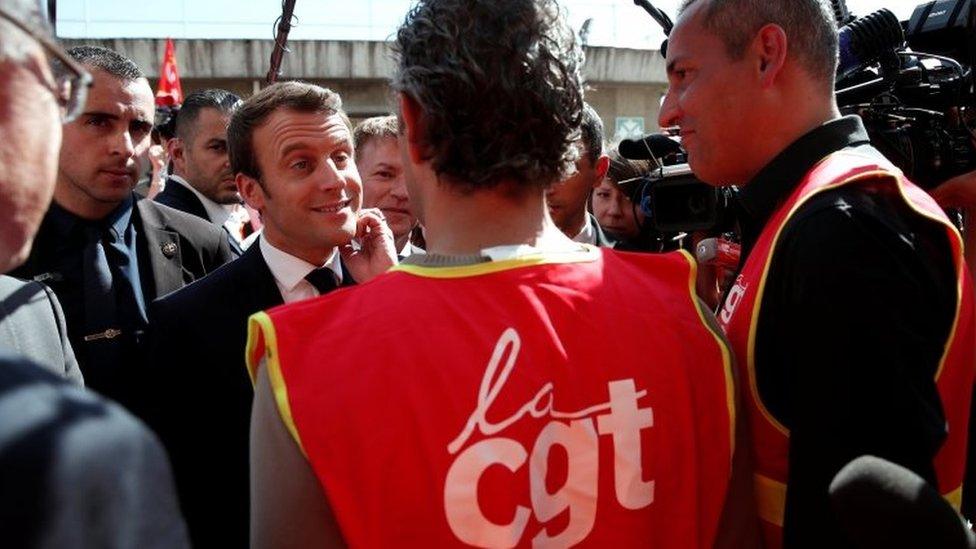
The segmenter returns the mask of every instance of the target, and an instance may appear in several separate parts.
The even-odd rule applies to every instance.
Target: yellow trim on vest
[[[755,494],[757,505],[758,515],[761,520],[782,527],[784,522],[785,512],[787,485],[760,474],[754,473],[754,482]]]
[[[397,265],[391,268],[391,272],[399,271],[422,277],[440,279],[460,278],[484,275],[518,268],[550,264],[564,264],[588,262],[597,260],[600,256],[599,248],[587,245],[581,245],[581,250],[569,252],[544,252],[529,254],[513,259],[494,261],[454,267],[433,267],[414,265]]]
[[[287,429],[299,447],[303,455],[308,458],[295,424],[290,406],[287,387],[282,374],[277,346],[276,330],[270,316],[265,312],[260,312],[252,315],[249,320],[248,331],[248,367],[252,372],[252,381],[256,379],[258,366],[260,358],[251,356],[258,337],[263,336],[265,343],[265,351],[264,358],[267,366],[270,383],[280,416]]]
[[[257,371],[261,357],[255,356],[256,349],[261,338],[261,324],[255,317],[260,314],[266,314],[262,312],[251,315],[248,319],[247,332],[247,337],[245,349],[245,362],[252,387],[256,386],[257,376]]]
[[[735,449],[736,438],[735,434],[736,428],[736,408],[734,376],[730,350],[721,335],[714,330],[712,326],[706,319],[701,304],[698,300],[696,289],[697,272],[698,268],[696,260],[688,251],[682,249],[678,252],[688,261],[690,268],[688,287],[693,306],[701,322],[708,332],[712,335],[721,351],[723,362],[723,370],[725,375],[727,404],[730,423],[730,466]]]
[[[957,511],[960,511],[961,507],[963,490],[963,486],[961,483],[957,488],[946,494],[943,494],[943,498]]]

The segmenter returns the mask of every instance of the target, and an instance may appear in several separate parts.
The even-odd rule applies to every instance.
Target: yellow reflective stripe
[[[957,488],[946,494],[943,494],[944,499],[957,511],[960,511],[962,501],[963,485],[959,485]]]
[[[756,473],[754,477],[755,496],[756,498],[758,515],[761,520],[782,527],[784,522],[787,485],[760,474]]]
[[[259,312],[250,316],[248,320],[247,333],[247,339],[245,349],[245,362],[252,385],[252,387],[256,385],[256,373],[262,357],[255,356],[257,347],[263,336],[262,331],[262,325],[269,327],[273,330],[273,325],[265,312]]]
[[[735,437],[736,415],[735,387],[733,370],[730,351],[722,336],[717,333],[706,319],[702,310],[702,305],[698,299],[696,290],[697,270],[697,263],[691,254],[685,250],[679,250],[680,254],[688,261],[690,268],[688,287],[693,306],[701,322],[709,333],[713,336],[721,352],[726,386],[726,399],[730,423],[730,464],[735,451],[736,435]]]
[[[269,315],[263,311],[253,315],[249,318],[247,353],[248,368],[251,374],[252,382],[256,379],[258,366],[263,358],[267,367],[270,384],[281,419],[304,455],[307,456],[292,415],[287,388],[281,369],[277,347],[277,341],[275,327]],[[260,337],[264,340],[265,353],[263,357],[254,357],[254,350]]]
[[[600,257],[600,249],[587,245],[582,245],[580,250],[568,252],[546,252],[534,254],[529,254],[517,258],[497,261],[489,261],[475,264],[452,267],[437,267],[403,264],[392,267],[390,271],[394,272],[399,271],[422,277],[440,279],[459,278],[489,274],[517,268],[549,264],[561,264],[578,263],[594,261]]]

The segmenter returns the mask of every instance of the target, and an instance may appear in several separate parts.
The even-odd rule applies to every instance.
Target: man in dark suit
[[[142,364],[141,348],[147,324],[146,304],[214,270],[232,258],[223,232],[198,218],[135,196],[132,190],[149,146],[154,109],[153,96],[147,80],[133,62],[106,48],[83,46],[70,49],[68,55],[92,73],[93,81],[85,108],[77,120],[65,125],[53,202],[44,218],[33,249],[25,264],[13,275],[46,283],[54,290],[64,308],[70,341],[89,387],[131,408],[139,400],[132,389]]]
[[[353,160],[351,130],[337,93],[313,85],[290,82],[270,86],[244,102],[231,116],[228,138],[231,161],[241,193],[249,205],[262,213],[263,236],[238,259],[199,281],[151,305],[152,411],[148,418],[171,454],[182,505],[195,547],[247,546],[249,497],[248,438],[252,391],[244,359],[249,315],[278,305],[315,297],[339,287],[367,281],[396,263],[393,236],[378,210],[361,210],[361,182]],[[355,252],[349,243],[356,235],[361,247]]]
[[[240,242],[243,237],[240,224],[227,208],[242,203],[230,165],[227,151],[226,132],[232,110],[240,103],[240,98],[231,92],[220,89],[206,89],[192,93],[186,97],[176,118],[175,136],[168,144],[173,167],[173,172],[167,180],[164,190],[154,198],[157,202],[196,216],[212,223],[226,232],[231,249],[238,257],[242,252]]]
[[[558,228],[567,236],[577,242],[602,247],[613,247],[614,243],[604,233],[596,219],[588,210],[589,198],[594,189],[600,185],[607,173],[609,166],[609,158],[603,151],[604,130],[602,122],[595,110],[588,104],[584,104],[581,126],[581,136],[577,143],[580,156],[576,163],[576,172],[567,179],[552,185],[545,194],[550,215]]]
[[[165,453],[150,432],[122,408],[64,379],[72,360],[55,298],[39,284],[0,276],[0,524],[0,543],[5,547],[61,547],[180,548],[188,546],[186,528],[179,514]],[[49,59],[71,60],[51,39],[52,33],[38,0],[4,0],[0,5],[0,133],[7,138],[0,140],[0,273],[19,266],[27,256],[54,189],[63,123],[73,118],[84,108],[87,72],[69,60],[54,66]],[[46,364],[10,354],[11,347]],[[44,368],[61,369],[56,376]]]

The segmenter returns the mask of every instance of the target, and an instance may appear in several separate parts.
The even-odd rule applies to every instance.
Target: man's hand
[[[164,189],[165,185],[165,170],[168,160],[168,156],[165,149],[160,145],[152,145],[149,149],[149,158],[152,168],[152,174],[149,188],[147,194],[147,199],[152,199]]]
[[[395,246],[393,233],[388,226],[383,215],[379,209],[372,208],[360,210],[358,219],[356,237],[360,244],[359,250],[355,250],[351,244],[341,247],[340,251],[343,261],[355,280],[361,283],[366,282],[397,264],[397,254]]]

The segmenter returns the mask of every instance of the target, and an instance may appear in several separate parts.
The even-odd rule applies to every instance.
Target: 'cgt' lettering
[[[487,414],[493,402],[497,399],[515,366],[521,343],[518,333],[510,327],[500,336],[479,387],[478,403],[461,432],[446,448],[451,455],[457,455],[447,474],[444,490],[445,513],[452,532],[464,543],[484,547],[512,547],[519,543],[532,516],[544,524],[565,511],[569,512],[568,525],[560,532],[552,536],[544,527],[532,539],[533,546],[568,546],[583,541],[592,530],[596,516],[598,495],[599,435],[610,435],[613,441],[615,494],[620,505],[626,509],[637,510],[651,505],[654,500],[654,482],[642,479],[640,431],[653,426],[652,408],[640,408],[638,402],[648,391],[637,391],[633,378],[608,382],[608,401],[574,412],[557,411],[553,404],[554,387],[551,382],[544,385],[533,398],[511,416],[497,423],[487,420]],[[486,469],[493,465],[500,465],[515,473],[527,463],[529,467],[531,509],[520,505],[516,507],[512,521],[507,524],[494,524],[483,515],[477,497],[479,480]],[[536,418],[551,417],[538,435],[529,454],[524,446],[515,440],[496,435],[526,416]],[[554,446],[562,446],[569,458],[566,482],[552,494],[546,488],[549,454]],[[489,437],[461,450],[476,430]],[[495,375],[504,358],[506,362],[500,373]]]

